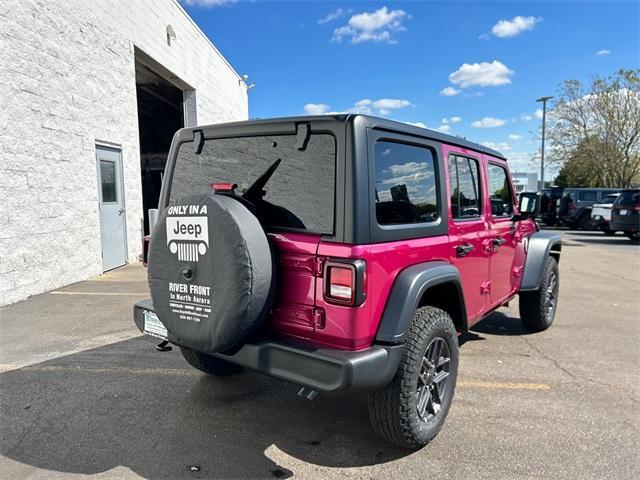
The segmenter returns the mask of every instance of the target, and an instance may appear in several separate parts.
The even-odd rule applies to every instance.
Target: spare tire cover
[[[149,250],[148,279],[155,312],[167,329],[169,341],[179,345],[204,352],[222,352],[238,346],[262,322],[269,312],[272,301],[273,265],[272,254],[267,237],[257,218],[239,201],[229,196],[212,193],[182,197],[162,212],[154,229]]]

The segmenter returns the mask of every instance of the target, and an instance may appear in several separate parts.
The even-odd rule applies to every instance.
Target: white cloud
[[[407,100],[403,99],[384,98],[376,100],[367,99],[365,98],[355,103],[354,106],[347,110],[351,113],[358,113],[370,115],[374,114],[381,115],[388,115],[393,111],[411,106],[411,102]]]
[[[392,33],[406,30],[402,22],[411,17],[403,10],[389,10],[385,5],[383,7],[373,12],[363,12],[352,16],[346,25],[335,29],[333,34],[332,41],[336,42],[340,42],[345,38],[350,38],[352,44],[356,44],[368,41],[389,43],[393,44],[398,42],[392,37]]]
[[[509,77],[515,73],[501,62],[494,60],[492,63],[486,62],[470,64],[464,63],[460,68],[449,75],[450,82],[463,88],[474,86],[497,86],[512,83]]]
[[[325,104],[319,104],[309,103],[304,106],[304,111],[309,115],[323,115],[329,112],[330,106]]]
[[[450,86],[445,88],[440,91],[440,95],[450,97],[448,96],[453,96],[457,95],[461,93],[461,90],[459,90],[453,87]]]
[[[480,120],[470,123],[473,128],[494,128],[503,126],[506,123],[505,120],[492,117],[484,117]]]
[[[534,115],[536,119],[542,119],[543,117],[543,110],[539,108],[535,111]]]
[[[343,111],[330,111],[331,106],[326,104],[318,103],[309,103],[304,105],[304,110],[306,114],[313,115],[330,115],[344,113],[355,113],[369,115],[387,115],[397,110],[412,106],[411,102],[405,99],[383,98],[375,100],[365,98],[353,104],[353,106]],[[424,126],[422,123],[418,126]]]
[[[372,106],[377,109],[386,111],[391,110],[408,107],[412,105],[408,100],[402,99],[383,98],[372,102]]]
[[[508,137],[509,139],[515,141],[523,139],[521,138],[523,137],[517,134],[509,134]]]
[[[441,124],[440,126],[435,129],[443,133],[449,133],[451,129],[451,126],[447,124]]]
[[[528,122],[532,120],[534,118],[531,115],[527,114],[522,114],[521,116],[521,120],[525,122]]]
[[[503,38],[514,37],[525,31],[532,30],[538,22],[542,21],[541,17],[536,18],[532,16],[527,17],[517,16],[510,20],[501,20],[493,26],[491,31],[496,37]]]
[[[346,10],[342,8],[338,8],[338,9],[326,15],[318,20],[317,23],[321,25],[331,22],[345,15],[349,14],[354,10],[350,9]]]
[[[595,55],[600,56],[605,56],[611,54],[611,51],[607,49],[601,49],[595,53]]]
[[[506,152],[511,150],[511,146],[508,143],[504,142],[482,142],[482,146],[483,145],[494,150],[501,152]]]
[[[442,118],[440,123],[443,124],[449,124],[449,123],[453,124],[458,123],[463,120],[462,119],[462,118],[458,116],[454,116],[452,117],[446,118]]]
[[[208,7],[220,6],[235,3],[239,0],[179,0],[183,3],[189,6]]]

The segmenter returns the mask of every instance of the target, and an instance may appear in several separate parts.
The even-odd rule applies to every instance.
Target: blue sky
[[[502,151],[519,171],[538,171],[531,159],[539,150],[540,113],[534,99],[544,95],[555,95],[559,83],[567,78],[588,81],[594,74],[608,75],[620,68],[637,68],[640,63],[639,30],[640,3],[636,1],[515,1],[367,2],[183,0],[184,8],[240,74],[247,74],[256,87],[249,91],[250,117],[259,118],[328,112],[361,111],[402,121],[417,123],[486,144]]]

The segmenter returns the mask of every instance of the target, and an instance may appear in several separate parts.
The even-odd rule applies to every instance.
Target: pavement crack
[[[580,375],[561,365],[559,361],[543,351],[538,347],[529,341],[529,339],[523,336],[522,339],[531,349],[543,358],[553,364],[558,369],[570,377],[577,382],[581,381],[585,381],[606,387],[609,387],[619,391],[629,398],[633,402],[640,405],[640,400],[635,397],[634,393],[623,387],[597,380],[585,375]]]

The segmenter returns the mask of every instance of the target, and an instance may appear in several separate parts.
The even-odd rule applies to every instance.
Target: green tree
[[[607,77],[595,77],[587,88],[578,80],[565,81],[561,86],[558,97],[549,114],[548,133],[551,146],[551,160],[561,166],[559,181],[566,182],[580,182],[583,186],[614,187],[627,187],[640,182],[640,70],[620,70],[614,75]],[[577,186],[570,183],[566,186]]]

